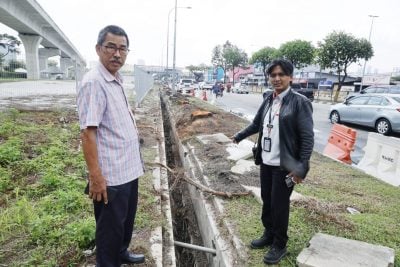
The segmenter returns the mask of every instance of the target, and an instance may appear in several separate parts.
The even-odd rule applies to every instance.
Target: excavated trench
[[[165,142],[167,164],[175,173],[168,172],[168,178],[170,190],[171,209],[173,222],[173,230],[174,240],[194,245],[203,246],[203,241],[201,236],[192,201],[190,197],[187,185],[182,178],[185,173],[179,151],[179,141],[174,133],[174,126],[171,125],[171,120],[165,104],[161,99],[162,114],[163,118]],[[195,266],[203,267],[204,266],[210,266],[206,253],[200,251],[179,246],[175,246],[176,262],[176,266],[182,267]]]

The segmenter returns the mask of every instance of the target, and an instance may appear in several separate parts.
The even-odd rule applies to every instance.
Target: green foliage
[[[48,60],[47,66],[49,67],[53,67],[58,66],[58,62],[55,60]]]
[[[0,252],[0,261],[8,263],[12,266],[78,266],[83,256],[81,251],[93,245],[94,238],[95,224],[92,212],[92,203],[83,193],[85,182],[82,178],[85,171],[85,165],[82,154],[77,149],[79,134],[79,126],[75,123],[64,125],[58,123],[59,114],[49,113],[28,113],[12,111],[0,112],[0,203],[1,207],[0,212],[0,247],[6,247],[11,251],[24,251],[23,255],[17,258]]]
[[[277,54],[278,56],[288,60],[292,62],[292,63],[296,68],[300,69],[312,63],[314,59],[315,53],[315,49],[311,42],[306,41],[302,40],[296,40],[290,41],[285,43],[281,45]]]
[[[212,51],[212,57],[211,61],[214,67],[219,67],[225,68],[225,60],[223,57],[222,53],[222,49],[221,45],[218,45],[214,47]]]
[[[12,188],[11,178],[11,174],[10,170],[0,166],[0,193],[4,193],[7,189],[8,190]]]
[[[22,154],[21,150],[22,144],[22,140],[17,137],[12,137],[6,141],[2,144],[0,144],[0,166],[5,167],[6,167],[10,164],[19,160],[22,158]]]
[[[25,73],[19,73],[4,71],[0,71],[0,79],[25,79],[27,78],[27,74]]]
[[[4,70],[9,72],[14,73],[15,69],[21,68],[26,69],[26,65],[25,62],[16,60],[10,60],[7,65],[8,66],[4,66]]]
[[[322,68],[330,68],[335,69],[339,77],[339,91],[343,81],[344,81],[347,75],[347,68],[353,63],[357,63],[362,59],[366,60],[370,59],[374,55],[372,46],[370,42],[363,38],[359,39],[350,34],[341,31],[339,32],[334,31],[327,36],[322,42],[319,42],[318,57],[318,61]],[[344,75],[342,79],[340,79],[340,75]]]
[[[214,66],[223,68],[225,73],[224,80],[225,83],[226,75],[226,70],[233,70],[237,67],[241,67],[243,68],[247,67],[248,57],[244,50],[240,49],[235,45],[227,41],[222,46],[218,45],[213,49],[212,54],[212,63]]]
[[[19,53],[18,46],[22,43],[17,38],[11,35],[9,35],[5,33],[6,34],[0,34],[0,46],[6,49],[8,51],[4,54],[0,54],[0,69],[1,69],[4,57],[11,52],[12,53]]]
[[[210,67],[204,64],[199,64],[201,65],[190,65],[186,67],[189,71],[193,72],[200,71],[204,71],[208,69]]]
[[[249,62],[251,64],[258,63],[262,65],[263,69],[263,73],[266,81],[268,80],[266,71],[267,67],[277,55],[277,49],[270,47],[265,47],[255,52],[252,56]]]
[[[236,67],[246,67],[248,62],[248,57],[246,53],[242,50],[237,47],[238,46],[233,45],[232,47],[229,47],[225,49],[223,55],[226,61],[228,68],[233,71]]]
[[[293,201],[291,205],[288,249],[290,253],[280,264],[284,266],[296,266],[296,257],[307,244],[314,234],[320,232],[393,248],[396,255],[394,266],[400,266],[400,212],[398,208],[400,204],[400,188],[389,185],[360,171],[332,160],[317,153],[314,153],[311,160],[311,168],[307,178],[303,184],[295,187],[295,191],[309,198],[302,201]],[[253,238],[261,236],[263,228],[260,220],[261,204],[251,197],[231,199],[225,207],[225,214],[234,224],[241,240],[247,245]],[[248,266],[263,266],[260,261],[266,250],[249,250]],[[345,207],[352,207],[360,211],[360,214],[354,215],[348,213]]]

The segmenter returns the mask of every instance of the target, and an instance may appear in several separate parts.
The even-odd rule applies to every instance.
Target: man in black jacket
[[[264,100],[251,124],[231,138],[236,143],[253,134],[259,133],[255,157],[255,163],[260,166],[261,196],[263,202],[261,219],[264,227],[263,236],[251,242],[251,247],[256,249],[271,246],[271,248],[264,257],[264,262],[268,264],[277,264],[287,253],[286,246],[288,239],[287,233],[289,218],[290,196],[293,190],[294,185],[302,182],[309,169],[309,160],[312,153],[314,142],[312,110],[312,104],[307,98],[291,90],[290,85],[293,73],[293,66],[288,60],[274,60],[267,69],[270,81],[274,89]]]

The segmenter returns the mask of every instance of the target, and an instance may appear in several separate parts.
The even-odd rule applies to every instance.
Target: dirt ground
[[[205,145],[197,141],[196,136],[199,135],[222,133],[229,137],[245,127],[249,122],[233,114],[225,112],[210,105],[205,104],[202,100],[182,95],[170,99],[173,116],[176,123],[176,128],[180,139],[184,143],[189,143],[195,147],[196,151],[196,155],[203,165],[203,172],[210,180],[212,189],[222,192],[235,193],[242,193],[247,191],[240,185],[260,186],[258,168],[254,168],[251,172],[247,172],[242,175],[236,174],[229,171],[236,162],[226,159],[229,155],[225,148],[225,144],[209,144]],[[193,119],[192,113],[199,110],[212,112],[210,116]]]

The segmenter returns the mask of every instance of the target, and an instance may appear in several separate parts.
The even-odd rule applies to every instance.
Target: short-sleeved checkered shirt
[[[106,179],[107,185],[112,186],[123,184],[136,179],[144,173],[144,167],[140,152],[138,134],[134,117],[124,92],[122,85],[122,78],[118,72],[115,77],[109,73],[105,67],[99,63],[98,66],[89,71],[84,77],[79,86],[77,99],[77,103],[80,125],[81,130],[91,126],[97,127],[97,147],[99,164],[103,175]]]

